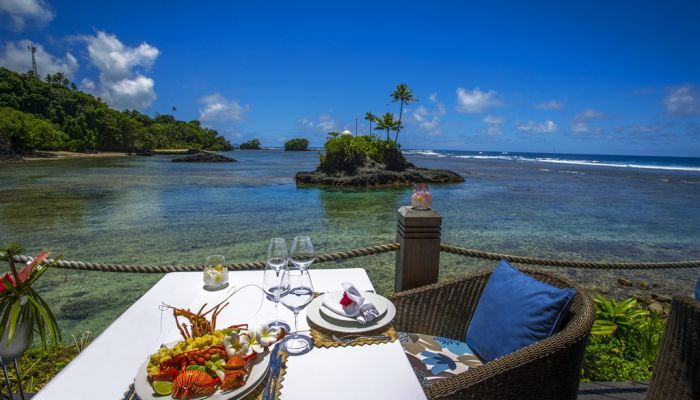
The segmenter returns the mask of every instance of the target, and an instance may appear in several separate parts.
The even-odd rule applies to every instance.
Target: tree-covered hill
[[[232,150],[232,145],[215,130],[203,127],[196,119],[188,122],[176,120],[172,115],[157,115],[153,118],[134,110],[117,111],[111,108],[100,99],[80,91],[61,73],[48,75],[44,81],[30,73],[21,75],[0,66],[0,151],[13,151],[21,153],[37,149],[82,151],[89,150],[116,151],[135,151],[158,148],[193,148],[215,150]]]

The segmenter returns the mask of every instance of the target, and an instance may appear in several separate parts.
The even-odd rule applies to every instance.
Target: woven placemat
[[[390,337],[390,339],[360,339],[347,343],[340,342],[333,339],[332,335],[341,336],[347,335],[330,331],[316,325],[309,321],[311,336],[315,347],[324,348],[368,345],[394,342],[398,337],[397,333],[392,326],[382,328],[375,331],[367,332],[363,333],[363,335],[372,336],[381,335]]]
[[[268,378],[267,375],[263,378],[258,386],[252,391],[245,396],[242,400],[262,400]],[[279,375],[279,381],[274,399],[279,399],[284,384],[284,380],[286,373],[287,366],[286,362],[289,355],[285,352],[282,356],[282,363]],[[128,391],[125,394],[124,400],[140,400],[140,397],[135,393],[134,384],[131,384]]]

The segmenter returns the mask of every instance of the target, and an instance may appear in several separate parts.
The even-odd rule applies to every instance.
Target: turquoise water
[[[316,152],[267,151],[232,152],[238,163],[208,164],[172,163],[170,156],[36,161],[0,165],[0,241],[13,240],[23,242],[33,254],[44,248],[67,259],[134,264],[201,264],[208,254],[224,254],[230,262],[262,260],[269,237],[310,234],[319,253],[395,241],[396,208],[409,202],[410,188],[366,189],[297,188],[292,179],[296,171],[313,169],[319,160]],[[451,169],[465,175],[465,183],[433,187],[434,207],[444,216],[443,241],[450,244],[513,254],[593,260],[664,261],[700,259],[700,173],[692,170],[665,170],[491,158],[465,158],[433,152],[413,152],[408,159],[421,166]],[[50,301],[67,336],[87,330],[98,333],[159,279],[160,275],[102,273],[54,270],[42,280],[40,289]],[[558,271],[590,286],[613,291],[617,277],[656,282],[660,293],[690,293],[700,270],[653,272]],[[393,285],[393,257],[387,254],[315,267],[320,268],[344,266],[364,266],[381,294],[391,292]],[[443,278],[490,265],[444,254],[441,272]]]

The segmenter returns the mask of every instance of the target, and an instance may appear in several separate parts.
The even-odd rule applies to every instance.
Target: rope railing
[[[206,265],[182,265],[150,266],[96,263],[78,261],[58,260],[56,264],[57,268],[76,270],[115,272],[142,273],[196,272],[204,269]],[[372,255],[399,250],[399,243],[388,243],[349,250],[317,255],[315,259],[315,263],[322,263]],[[249,262],[247,263],[226,264],[226,267],[230,270],[252,270],[265,269],[266,262]],[[14,261],[24,263],[33,260],[33,257],[22,255],[16,255]],[[52,260],[45,260],[45,262],[52,262]]]
[[[700,260],[690,261],[642,263],[626,262],[598,262],[550,259],[518,256],[484,251],[441,244],[440,251],[466,257],[497,261],[503,259],[519,264],[590,269],[671,269],[700,268]],[[182,265],[150,266],[96,263],[77,261],[58,260],[56,268],[77,270],[140,273],[196,272],[204,269],[206,265]],[[396,251],[400,248],[399,243],[389,243],[342,251],[316,255],[315,263],[324,263]],[[228,270],[257,270],[265,268],[265,262],[250,262],[246,263],[226,264]],[[33,260],[31,256],[19,255],[14,257],[15,261],[24,263]]]
[[[441,244],[441,251],[467,257],[499,261],[497,260],[505,259],[512,263],[544,266],[563,267],[590,269],[624,269],[628,270],[639,269],[671,269],[694,268],[700,268],[700,260],[691,261],[669,262],[642,263],[622,262],[596,262],[567,260],[549,259],[517,256],[505,254],[495,253]]]

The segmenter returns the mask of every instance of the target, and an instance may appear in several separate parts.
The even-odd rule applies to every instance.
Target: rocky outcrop
[[[417,183],[454,183],[463,182],[464,178],[460,175],[451,171],[411,167],[400,171],[393,171],[383,168],[359,168],[352,174],[339,173],[331,174],[320,171],[308,172],[300,172],[295,175],[296,184],[303,185],[340,186],[353,187],[383,186],[402,185],[411,185]]]
[[[202,151],[197,153],[186,156],[187,157],[176,158],[171,161],[175,162],[235,162],[235,159],[218,154],[207,152]]]

